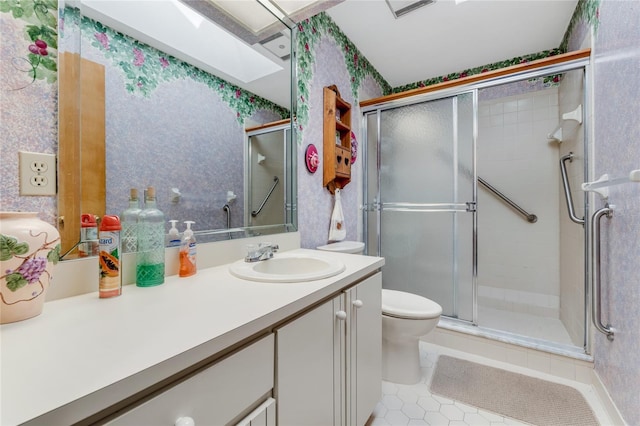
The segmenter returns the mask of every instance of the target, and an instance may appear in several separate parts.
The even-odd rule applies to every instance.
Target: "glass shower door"
[[[377,218],[373,221],[370,214],[368,235],[371,242],[373,222],[377,225],[378,253],[387,260],[383,269],[383,287],[405,291],[424,296],[441,304],[445,316],[474,321],[473,301],[475,242],[474,231],[475,216],[474,105],[473,92],[452,97],[384,110],[368,116],[368,152],[372,152],[371,140],[377,140],[376,153],[373,157],[369,154],[369,173],[374,157],[377,164],[378,179],[375,209]],[[379,120],[375,130],[371,120]],[[373,195],[375,189],[371,188],[368,194]],[[371,138],[371,133],[376,133],[378,137]]]

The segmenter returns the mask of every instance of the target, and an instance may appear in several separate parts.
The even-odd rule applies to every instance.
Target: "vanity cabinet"
[[[342,99],[336,86],[324,87],[323,148],[323,184],[332,194],[337,189],[341,189],[350,182],[351,174],[351,105]]]
[[[282,426],[309,425],[364,425],[373,411],[381,396],[381,274],[377,273],[276,330],[277,351],[276,358],[276,390],[278,424]]]
[[[271,395],[274,383],[274,335],[270,335],[205,368],[121,415],[108,422],[109,425],[171,425],[184,426],[240,424],[249,425],[275,426],[275,412],[274,401]]]

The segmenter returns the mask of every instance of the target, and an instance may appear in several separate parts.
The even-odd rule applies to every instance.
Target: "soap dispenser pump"
[[[196,242],[191,225],[196,222],[190,221],[185,221],[186,229],[183,234],[182,242],[180,247],[179,260],[179,276],[184,277],[193,276],[196,272]]]
[[[177,247],[181,245],[181,239],[180,234],[177,228],[176,229],[176,224],[179,220],[169,220],[169,223],[171,223],[171,227],[168,233],[167,237],[166,246],[169,247]]]

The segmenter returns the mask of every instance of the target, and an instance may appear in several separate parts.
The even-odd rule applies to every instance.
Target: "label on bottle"
[[[185,277],[193,275],[196,273],[196,242],[192,241],[187,244],[183,244],[180,251],[179,264],[179,277]]]
[[[122,282],[121,282],[120,259],[120,231],[99,231],[99,262],[100,266],[99,287],[99,298],[105,298],[119,296],[121,293]]]
[[[150,223],[143,221],[138,223],[138,245],[136,273],[136,285],[140,287],[148,287],[158,285],[164,283],[165,265],[164,266],[165,254],[165,250],[164,243],[165,239],[163,223]]]

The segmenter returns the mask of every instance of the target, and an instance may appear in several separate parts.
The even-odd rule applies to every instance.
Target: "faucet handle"
[[[262,242],[264,243],[259,243],[258,247],[259,249],[266,248],[270,248],[272,252],[276,252],[279,248],[280,247],[276,244],[275,244],[268,242]]]

